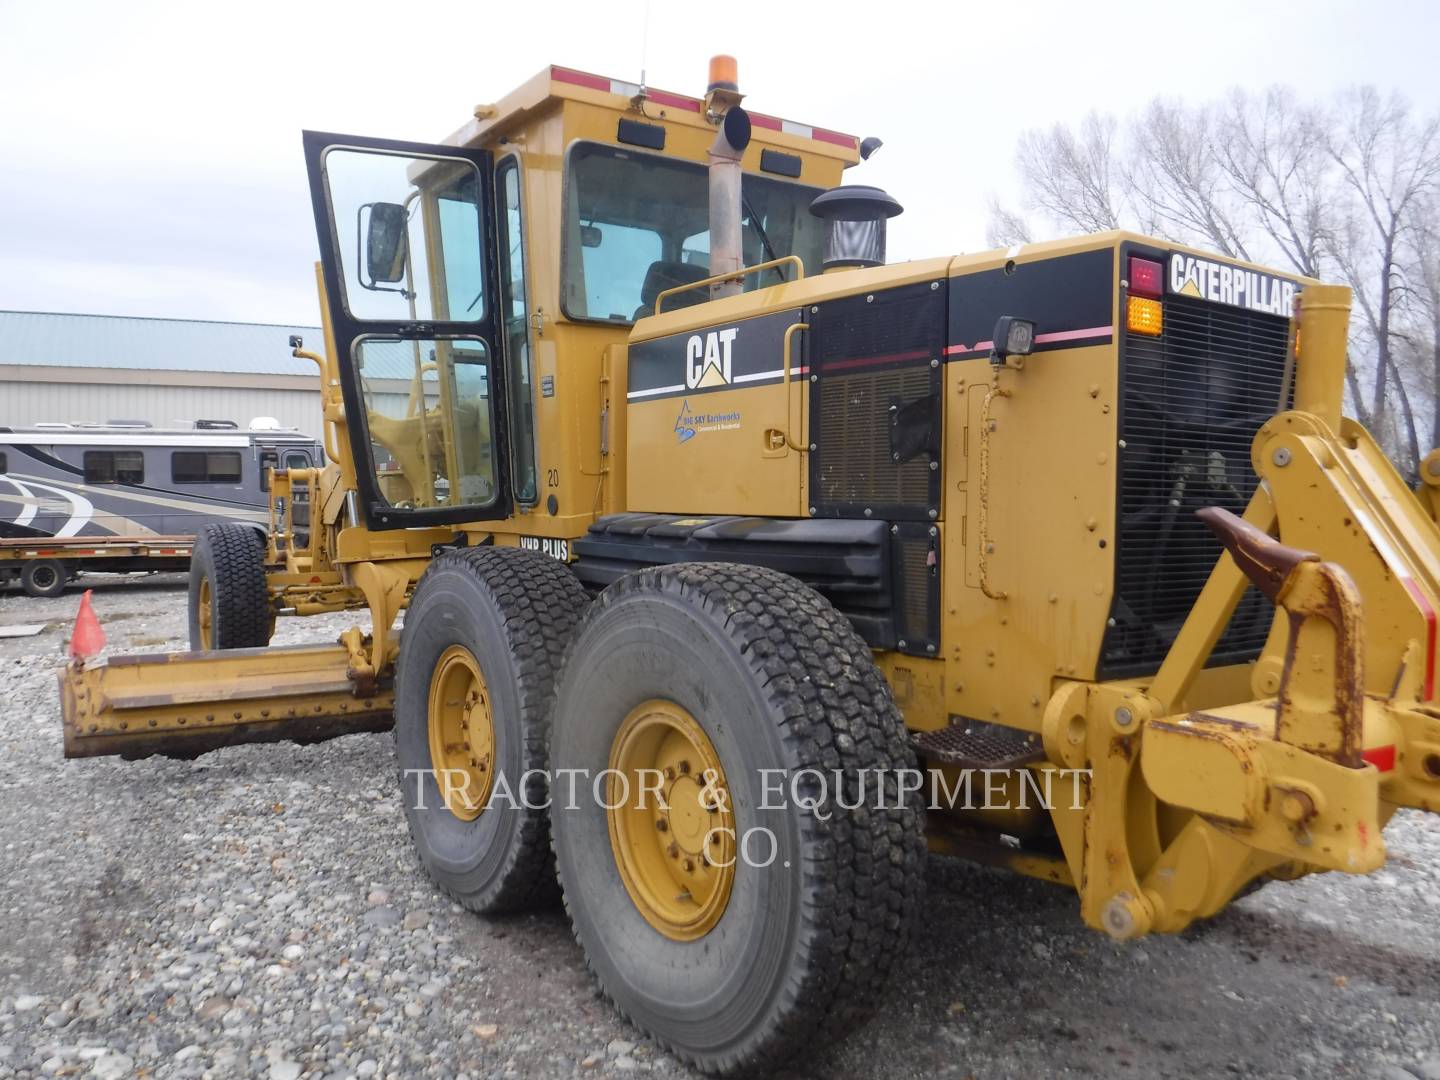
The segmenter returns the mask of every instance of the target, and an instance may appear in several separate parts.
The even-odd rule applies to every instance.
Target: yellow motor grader
[[[1181,930],[1260,882],[1326,870],[1366,874],[1385,863],[1384,826],[1397,809],[1440,807],[1435,611],[1440,602],[1440,532],[1364,429],[1341,414],[1349,292],[1122,232],[886,266],[885,224],[901,205],[878,189],[840,182],[879,142],[744,110],[732,61],[720,57],[700,98],[551,66],[434,146],[308,132],[303,139],[319,240],[323,352],[306,352],[321,372],[327,466],[275,472],[269,532],[214,526],[199,539],[191,585],[191,653],[75,661],[62,675],[66,755],[190,755],[241,742],[318,739],[392,726],[406,812],[421,863],[448,894],[483,914],[523,908],[558,883],[590,968],[622,1012],[686,1060],[711,1071],[764,1067],[853,1024],[876,1004],[923,904],[924,850],[966,855],[1074,888],[1085,922],[1118,938]],[[276,617],[355,609],[370,617],[331,646],[267,647]]]

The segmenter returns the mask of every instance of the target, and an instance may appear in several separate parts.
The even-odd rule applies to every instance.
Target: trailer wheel
[[[62,594],[69,578],[69,573],[64,563],[50,558],[25,562],[20,576],[22,587],[27,595],[34,597],[54,597]]]
[[[575,934],[603,991],[629,1019],[690,1063],[706,1071],[771,1070],[809,1042],[839,1035],[859,1022],[883,996],[886,977],[903,953],[923,885],[922,809],[914,788],[901,792],[901,770],[916,768],[902,719],[867,647],[844,617],[815,591],[777,571],[740,565],[686,564],[632,574],[611,586],[590,606],[561,671],[552,738],[552,830],[558,873]],[[570,793],[560,786],[569,769],[585,785]]]
[[[265,579],[263,545],[256,543],[256,531],[246,526],[232,523],[204,525],[197,537],[192,554],[189,577],[189,634],[191,650],[228,649],[262,647],[268,644],[274,625]]]
[[[405,813],[419,858],[435,882],[462,906],[487,914],[527,908],[555,889],[546,808],[549,719],[554,693],[554,678],[575,625],[589,598],[567,566],[542,554],[517,549],[487,547],[448,552],[435,559],[418,583],[405,617],[396,674],[394,739]]]

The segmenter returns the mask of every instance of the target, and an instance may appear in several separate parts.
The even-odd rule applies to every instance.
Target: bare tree
[[[1092,112],[1086,116],[1075,132],[1059,123],[1047,131],[1033,130],[1022,135],[1017,152],[1017,162],[1030,208],[1040,212],[1061,227],[1081,232],[1100,232],[1121,228],[1122,211],[1119,179],[1114,147],[1118,126],[1116,118]]]
[[[1387,386],[1394,386],[1405,416],[1411,449],[1418,445],[1412,409],[1395,364],[1394,349],[1403,318],[1403,307],[1409,298],[1402,264],[1405,240],[1415,227],[1415,216],[1440,184],[1440,117],[1418,122],[1412,119],[1410,106],[1396,95],[1384,100],[1374,87],[1358,87],[1342,96],[1328,148],[1352,203],[1344,228],[1336,233],[1334,252],[1355,294],[1374,351],[1373,396],[1367,410],[1370,424],[1383,428],[1389,409]],[[1412,473],[1417,454],[1411,454]]]
[[[986,232],[986,243],[991,248],[1007,248],[1012,246],[1031,242],[1033,237],[1030,227],[1024,216],[1003,206],[998,199],[991,197]]]
[[[1249,206],[1251,219],[1295,271],[1307,277],[1320,277],[1332,227],[1334,186],[1323,109],[1298,103],[1291,89],[1275,86],[1255,97],[1235,89],[1226,101],[1214,146],[1217,163],[1235,194]]]
[[[1128,192],[1142,219],[1158,223],[1164,235],[1199,241],[1229,257],[1250,260],[1243,218],[1243,203],[1236,198],[1220,165],[1215,138],[1216,110],[1211,106],[1188,107],[1182,103],[1155,98],[1132,125],[1126,182]]]
[[[1418,204],[1414,225],[1407,237],[1407,275],[1415,302],[1415,320],[1406,342],[1417,369],[1426,371],[1427,377],[1424,382],[1432,407],[1429,447],[1440,447],[1440,191],[1433,191]]]

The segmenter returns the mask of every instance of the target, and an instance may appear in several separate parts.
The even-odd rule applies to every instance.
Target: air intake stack
[[[884,265],[886,258],[886,221],[903,212],[903,207],[890,195],[878,187],[862,185],[844,185],[823,193],[811,202],[811,213],[829,222],[823,261],[824,271]]]

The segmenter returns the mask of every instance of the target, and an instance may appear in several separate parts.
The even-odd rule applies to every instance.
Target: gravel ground
[[[490,922],[460,911],[432,888],[411,851],[395,790],[389,736],[357,735],[310,747],[266,746],[225,749],[193,762],[63,761],[55,679],[79,596],[74,590],[52,601],[0,594],[0,625],[49,621],[45,633],[0,644],[0,1078],[57,1075],[192,1077],[415,1077],[692,1075],[615,1015],[595,993],[561,911]],[[1284,1076],[1440,1077],[1440,832],[1433,818],[1402,814],[1387,831],[1392,861],[1379,875],[1275,884],[1186,935],[1119,946],[1081,927],[1073,893],[951,860],[931,860],[929,913],[895,992],[866,1030],[809,1058],[795,1076],[1016,1077],[1066,1074],[1133,1077]],[[97,583],[94,599],[114,653],[183,646],[186,592],[175,577]],[[282,620],[278,641],[329,640],[349,619]]]

